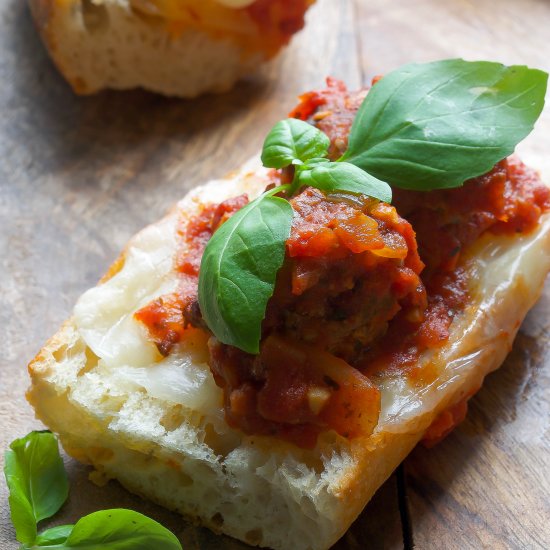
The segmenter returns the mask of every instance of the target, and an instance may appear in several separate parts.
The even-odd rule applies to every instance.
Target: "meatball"
[[[229,424],[249,434],[274,435],[305,447],[313,447],[320,432],[331,428],[344,437],[368,436],[376,425],[380,409],[380,392],[364,374],[354,367],[368,350],[386,333],[389,322],[398,314],[421,322],[426,305],[426,293],[418,275],[424,266],[418,256],[414,233],[409,223],[398,216],[393,206],[372,199],[346,194],[326,195],[315,188],[307,188],[290,201],[295,212],[291,234],[286,244],[286,258],[277,278],[274,293],[268,304],[264,321],[259,356],[254,356],[210,338],[210,365],[217,384],[224,389],[226,417]]]
[[[291,234],[287,244],[287,258],[278,278],[274,295],[269,303],[263,329],[264,334],[275,332],[324,349],[354,365],[373,342],[386,332],[388,322],[403,308],[420,313],[426,306],[426,294],[418,276],[423,266],[417,254],[414,234],[408,222],[399,217],[393,207],[375,200],[349,195],[325,195],[317,189],[308,188],[290,201],[295,213]]]

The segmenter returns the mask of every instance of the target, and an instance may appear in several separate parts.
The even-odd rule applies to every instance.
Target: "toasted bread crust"
[[[527,236],[482,237],[470,250],[467,260],[472,266],[472,278],[480,281],[465,312],[456,318],[446,346],[420,361],[438,362],[442,370],[437,379],[420,390],[420,405],[402,411],[397,415],[387,414],[372,436],[349,441],[330,433],[321,436],[317,448],[310,452],[267,437],[248,437],[228,431],[229,447],[204,435],[204,426],[193,411],[180,411],[169,403],[142,393],[125,392],[95,376],[98,387],[85,377],[96,369],[98,359],[89,349],[71,318],[46,345],[28,367],[32,382],[27,397],[41,420],[59,435],[66,450],[77,459],[93,465],[103,477],[115,477],[131,491],[142,494],[209,527],[253,544],[278,548],[328,549],[345,531],[377,489],[419,441],[433,421],[444,410],[478,390],[487,374],[500,366],[510,348],[521,321],[540,295],[546,274],[550,269],[550,214],[543,217],[537,229]],[[191,216],[203,201],[246,192],[253,194],[261,191],[264,182],[251,183],[250,167],[223,182],[214,182],[193,192],[179,205],[179,212]],[[102,284],[118,274],[124,265],[124,254],[113,265]],[[181,413],[183,420],[174,431],[166,419]],[[216,501],[206,512],[204,501],[209,498]],[[141,424],[130,421],[139,412]],[[175,216],[174,211],[154,228]],[[268,524],[271,515],[278,520]],[[501,251],[495,260],[494,249]]]

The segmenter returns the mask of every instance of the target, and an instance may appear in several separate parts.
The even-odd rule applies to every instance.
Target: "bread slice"
[[[255,69],[265,60],[263,52],[246,50],[242,46],[219,33],[215,36],[198,28],[187,28],[178,33],[168,32],[165,20],[133,9],[130,0],[29,0],[31,11],[44,41],[57,67],[78,94],[90,94],[105,88],[125,89],[141,87],[170,96],[193,97],[206,92],[222,92],[228,90],[239,78]]]
[[[247,192],[252,198],[264,189],[268,174],[255,159],[234,175],[193,190],[163,219],[134,236],[102,282],[81,297],[72,316],[40,352],[28,368],[33,382],[27,396],[39,419],[57,433],[69,455],[94,467],[100,478],[116,478],[131,491],[147,497],[202,524],[252,544],[280,549],[326,549],[343,534],[376,490],[417,443],[439,414],[478,390],[485,376],[502,364],[522,320],[539,295],[550,264],[550,214],[544,215],[536,231],[522,236],[484,235],[464,255],[470,277],[471,303],[453,321],[450,338],[444,347],[423,354],[421,363],[430,362],[436,369],[436,378],[412,385],[406,378],[395,374],[381,379],[382,410],[378,426],[370,437],[347,440],[330,431],[322,434],[315,449],[308,451],[269,437],[249,437],[228,427],[224,420],[221,390],[216,386],[207,365],[206,337],[199,330],[190,330],[177,349],[163,359],[132,316],[135,311],[153,299],[174,289],[178,279],[172,269],[177,221],[195,214],[202,205]]]

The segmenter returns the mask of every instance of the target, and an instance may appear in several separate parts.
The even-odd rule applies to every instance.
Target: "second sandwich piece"
[[[105,88],[125,89],[141,87],[168,95],[193,98],[201,93],[227,91],[239,77],[249,73],[264,61],[273,57],[304,25],[305,12],[314,0],[29,0],[32,13],[44,41],[57,67],[78,94],[90,94]]]

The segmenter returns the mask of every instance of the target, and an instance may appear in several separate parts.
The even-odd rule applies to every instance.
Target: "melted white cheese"
[[[173,260],[175,246],[174,217],[157,225],[150,226],[134,237],[126,253],[123,269],[107,282],[91,289],[81,296],[74,309],[74,314],[79,331],[89,347],[106,365],[114,367],[121,365],[146,366],[158,360],[159,354],[155,345],[144,337],[144,329],[133,317],[133,313],[157,297],[175,290],[177,281],[172,272]]]
[[[143,388],[152,397],[183,406],[203,414],[219,415],[221,401],[220,392],[215,383],[206,362],[207,352],[203,342],[198,343],[192,339],[183,341],[166,359],[160,355],[154,343],[148,338],[146,328],[133,318],[135,312],[153,300],[176,289],[178,280],[172,266],[176,249],[175,231],[177,216],[173,214],[158,224],[148,227],[133,238],[126,252],[123,268],[108,281],[88,291],[80,298],[75,307],[74,316],[81,335],[86,343],[99,358],[98,369],[115,384],[129,392]]]
[[[423,354],[420,359],[422,364],[432,363],[436,367],[438,375],[433,382],[415,386],[398,376],[383,377],[376,380],[382,392],[382,410],[378,428],[399,432],[408,420],[434,408],[445,393],[451,396],[453,387],[459,388],[467,377],[480,370],[479,366],[490,362],[488,355],[494,354],[496,348],[503,353],[503,358],[508,351],[507,346],[493,346],[494,342],[500,338],[508,342],[515,333],[523,317],[526,305],[531,304],[538,294],[550,266],[550,214],[542,219],[540,227],[534,232],[526,236],[484,235],[469,252],[469,262],[471,302],[462,315],[457,316],[453,322],[449,342],[440,350],[431,350]],[[506,304],[505,313],[501,312],[502,304]]]

